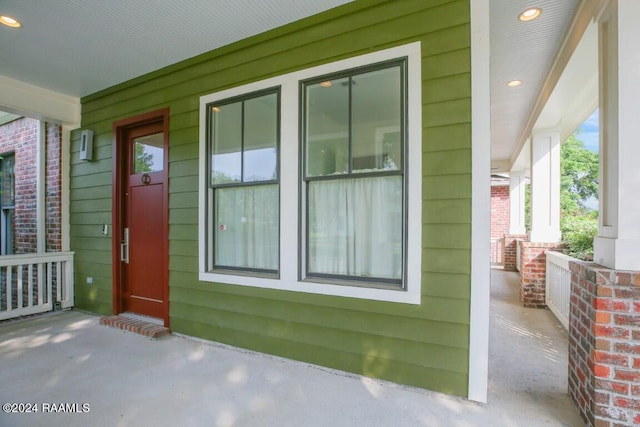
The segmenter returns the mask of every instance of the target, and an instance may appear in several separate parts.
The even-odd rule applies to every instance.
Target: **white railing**
[[[558,252],[550,251],[546,251],[546,304],[560,321],[567,330],[569,322],[571,283],[571,276],[569,266],[569,261],[578,261],[577,259]]]
[[[59,309],[72,307],[74,303],[73,280],[73,252],[14,255],[0,257],[0,320]]]

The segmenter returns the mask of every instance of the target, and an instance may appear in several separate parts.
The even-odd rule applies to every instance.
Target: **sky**
[[[576,137],[584,143],[586,148],[594,152],[598,152],[599,142],[599,111],[597,108],[592,115],[580,126],[576,132]]]

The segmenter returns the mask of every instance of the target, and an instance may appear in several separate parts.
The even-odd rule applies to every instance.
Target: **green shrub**
[[[568,215],[563,218],[561,226],[562,236],[562,240],[567,244],[568,248],[567,254],[578,259],[590,261],[593,260],[593,247],[594,239],[597,235],[598,231],[598,212],[591,211],[580,214]]]

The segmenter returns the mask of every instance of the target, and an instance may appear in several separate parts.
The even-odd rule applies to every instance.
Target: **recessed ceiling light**
[[[21,23],[17,20],[9,16],[4,15],[0,15],[0,23],[13,28],[17,28],[21,27]]]
[[[219,107],[215,106],[211,109],[215,112],[216,112],[216,113],[221,111],[221,109]]]
[[[507,86],[511,87],[515,87],[520,85],[524,82],[521,80],[513,80],[509,82],[508,81]]]
[[[330,81],[324,81],[320,83],[320,86],[325,87],[325,88],[332,87],[333,83]]]
[[[518,16],[519,21],[527,22],[533,20],[537,18],[541,15],[542,11],[542,9],[537,7],[533,7],[525,10]]]

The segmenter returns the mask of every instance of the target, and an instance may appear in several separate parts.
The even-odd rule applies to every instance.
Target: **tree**
[[[154,162],[153,154],[145,151],[146,144],[135,143],[135,172],[138,173],[148,172],[152,171],[152,167]]]
[[[598,212],[587,206],[588,200],[598,198],[599,178],[599,155],[585,148],[584,143],[573,134],[561,145],[561,228],[563,241],[569,246],[569,255],[582,259],[593,259],[593,242],[598,230]]]
[[[586,149],[583,142],[578,139],[574,133],[561,145],[561,207],[563,214],[573,215],[579,211],[585,211],[589,210],[586,204],[589,199],[594,198],[598,199],[599,177],[599,158],[598,154]]]

